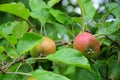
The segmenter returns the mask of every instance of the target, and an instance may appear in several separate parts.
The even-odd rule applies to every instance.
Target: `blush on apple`
[[[77,35],[74,40],[73,45],[73,47],[83,53],[86,57],[91,58],[98,57],[100,49],[100,44],[98,40],[97,41],[96,37],[94,37],[91,33],[85,32],[82,33]]]

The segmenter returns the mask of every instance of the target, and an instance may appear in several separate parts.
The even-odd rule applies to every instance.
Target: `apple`
[[[44,57],[55,52],[56,51],[56,47],[55,42],[51,39],[47,37],[43,37],[44,40],[43,41],[41,44],[33,48],[30,52],[31,56],[34,57],[40,57],[38,56],[43,57]]]
[[[74,40],[73,45],[73,47],[81,52],[88,58],[93,58],[98,57],[100,49],[100,44],[98,40],[97,40],[95,36],[94,37],[91,33],[85,32],[82,33],[77,35]]]

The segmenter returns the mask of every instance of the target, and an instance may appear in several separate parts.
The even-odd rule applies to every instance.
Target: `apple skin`
[[[74,48],[81,52],[88,58],[93,58],[98,57],[100,50],[100,44],[98,40],[97,41],[96,37],[94,37],[91,33],[85,32],[82,33],[77,35],[74,40],[73,45]]]
[[[51,39],[47,37],[43,37],[43,42],[39,45],[33,48],[30,52],[30,53],[32,57],[40,57],[38,56],[43,57],[44,57],[55,52],[56,51],[56,47],[55,42]]]

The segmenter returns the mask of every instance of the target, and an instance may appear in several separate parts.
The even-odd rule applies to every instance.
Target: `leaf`
[[[47,5],[48,5],[49,9],[50,8],[60,1],[61,0],[50,0]]]
[[[116,56],[112,56],[108,61],[108,66],[109,64],[108,68],[109,66],[109,72],[108,70],[109,76],[112,78],[110,79],[119,80],[120,78],[120,62]]]
[[[15,21],[13,22],[8,22],[1,25],[0,24],[0,28],[5,35],[11,34],[13,29],[19,22]]]
[[[41,38],[43,37],[38,34],[34,33],[25,33],[21,39],[19,41],[17,45],[17,51],[19,54],[23,54],[27,52],[33,48],[37,45],[39,45],[42,41],[43,39]]]
[[[29,0],[29,4],[32,11],[35,11],[41,8],[48,8],[48,7],[43,0]]]
[[[56,30],[60,35],[65,36],[63,35],[67,34],[68,30],[66,29],[64,25],[56,23],[57,24],[54,24]]]
[[[94,64],[100,73],[102,78],[101,80],[107,80],[108,72],[108,66],[106,60],[97,60],[95,64]]]
[[[12,58],[14,59],[19,57],[16,51],[17,50],[13,50],[15,49],[9,47],[9,48],[6,49],[7,55]]]
[[[84,57],[82,53],[74,49],[70,48],[67,48],[59,50],[55,53],[47,56],[46,59],[56,62],[60,62],[70,65],[81,67],[86,68],[90,68],[90,66],[89,62],[86,57]]]
[[[88,21],[92,20],[93,17],[95,13],[95,9],[91,1],[92,0],[78,0],[78,3],[81,9],[82,15],[84,22],[88,22]]]
[[[119,23],[120,25],[120,20],[114,20],[116,21],[108,22],[104,23],[104,27],[99,28],[98,33],[108,35],[106,34],[111,34],[118,30],[120,28]]]
[[[39,20],[41,22],[47,22],[51,23],[55,21],[53,16],[49,13],[49,8],[45,3],[43,0],[30,0],[29,3],[30,7],[32,10],[30,14],[31,16],[32,17]]]
[[[71,80],[61,75],[56,74],[48,71],[42,70],[37,70],[31,73],[34,78],[36,78],[36,80]]]
[[[0,53],[2,53],[5,49],[3,46],[0,46]]]
[[[12,33],[17,39],[21,38],[24,34],[25,33],[26,33],[29,28],[29,25],[24,21],[23,21],[19,23],[13,28]]]
[[[76,69],[75,80],[101,80],[101,77],[99,73],[96,69],[88,69],[90,70],[83,68],[79,68],[79,67]]]
[[[109,10],[113,9],[111,13],[114,15],[115,15],[116,18],[120,18],[120,14],[119,16],[120,12],[120,8],[119,4],[112,2],[113,3],[108,3],[106,6],[108,10]]]
[[[55,22],[54,17],[49,13],[49,9],[47,8],[39,8],[39,9],[32,11],[30,15],[32,16],[30,17],[32,17],[39,20],[41,23],[42,21],[51,23]]]
[[[120,33],[118,29],[117,31],[110,35],[109,36],[109,37],[120,45]]]
[[[15,15],[27,20],[29,16],[30,12],[24,5],[25,4],[19,3],[18,4],[16,3],[12,4],[4,4],[0,5],[0,11],[7,12]]]
[[[17,42],[17,41],[16,37],[12,36],[7,36],[4,38],[12,44],[16,44]]]
[[[18,72],[22,72],[27,73],[31,72],[33,69],[31,65],[26,63],[24,63],[19,67]]]
[[[9,42],[13,45],[17,43],[17,40],[14,36],[10,35],[5,35],[0,29],[0,35]]]
[[[83,22],[81,18],[79,17],[72,17],[72,19],[74,22],[82,24]]]
[[[62,12],[59,10],[50,9],[50,11],[49,11],[52,15],[52,17],[53,15],[55,19],[59,22],[63,24],[72,24],[72,20],[71,17],[66,14],[67,13]]]

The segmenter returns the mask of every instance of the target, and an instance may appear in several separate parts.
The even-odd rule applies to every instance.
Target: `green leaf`
[[[19,57],[15,49],[9,47],[9,48],[6,49],[7,55],[12,58],[14,59]]]
[[[15,3],[13,4],[4,4],[0,5],[0,11],[7,12],[15,15],[27,20],[29,16],[30,11],[24,6],[25,5],[21,3],[17,4]]]
[[[82,79],[87,80],[101,80],[101,77],[99,72],[97,71],[99,70],[93,69],[88,69],[90,70],[87,69],[78,67],[78,68],[76,69],[75,80],[84,80]]]
[[[56,62],[60,62],[70,65],[81,67],[86,68],[90,68],[90,66],[89,62],[86,57],[84,57],[82,53],[74,49],[70,48],[66,48],[59,50],[55,53],[47,56],[46,59]]]
[[[49,13],[49,8],[45,3],[43,0],[30,0],[29,3],[30,7],[32,10],[30,14],[31,16],[32,17],[39,20],[41,22],[47,22],[51,23],[55,21],[53,16]]]
[[[71,80],[61,75],[56,74],[48,71],[42,70],[37,70],[31,73],[33,77],[37,79],[38,80]]]
[[[19,67],[18,72],[23,72],[28,73],[32,71],[33,69],[31,65],[27,63],[24,63]]]
[[[17,40],[14,36],[10,35],[5,35],[0,29],[0,35],[5,39],[12,44],[12,45],[17,43]]]
[[[100,73],[102,78],[101,80],[107,80],[108,72],[108,65],[106,60],[97,60],[95,64],[94,64]]]
[[[109,69],[108,73],[109,71],[109,77],[110,75],[111,79],[118,80],[120,79],[120,62],[116,56],[112,56],[108,61]]]
[[[5,35],[11,34],[13,29],[19,22],[15,21],[13,22],[8,22],[1,25],[0,24],[0,28]]]
[[[72,24],[72,20],[71,17],[66,14],[67,13],[62,12],[59,10],[50,9],[50,11],[49,11],[52,15],[52,17],[53,15],[55,19],[59,22],[63,24]]]
[[[47,8],[39,8],[39,9],[32,11],[30,15],[32,15],[30,16],[37,19],[41,22],[42,21],[51,23],[55,22],[54,17],[49,13],[49,9]]]
[[[3,46],[0,46],[0,53],[2,53],[5,49]]]
[[[116,18],[120,18],[120,14],[119,16],[120,12],[120,8],[119,4],[112,2],[113,3],[108,3],[106,6],[108,10],[109,10],[113,9],[111,13],[114,15],[115,15]]]
[[[17,41],[16,37],[12,36],[7,36],[4,38],[12,44],[16,44],[17,42]]]
[[[35,11],[41,8],[48,8],[48,7],[43,0],[29,0],[29,4],[32,11]]]
[[[26,33],[29,28],[29,25],[24,21],[23,21],[19,23],[13,28],[12,33],[15,37],[19,39],[20,38],[25,34],[23,33]]]
[[[56,30],[60,35],[65,36],[63,35],[67,34],[68,30],[66,29],[64,25],[56,23],[57,24],[54,24]]]
[[[109,35],[109,37],[120,45],[120,33],[118,29],[117,31],[112,34]]]
[[[42,41],[43,39],[41,38],[43,37],[38,34],[34,33],[25,33],[21,39],[19,41],[17,45],[17,51],[19,54],[23,54],[27,52],[33,48],[37,45],[39,45]]]
[[[81,18],[79,17],[72,17],[72,19],[74,22],[82,24],[83,22]]]
[[[49,9],[50,8],[60,1],[61,0],[50,0],[47,5],[48,5]]]
[[[88,21],[92,20],[93,17],[95,13],[95,9],[91,1],[92,0],[78,0],[78,3],[81,9],[82,15],[84,22],[88,22]]]
[[[98,33],[108,35],[106,34],[111,34],[118,30],[119,29],[120,29],[119,23],[120,25],[120,20],[114,20],[116,21],[108,22],[104,23],[104,27],[99,28]]]

